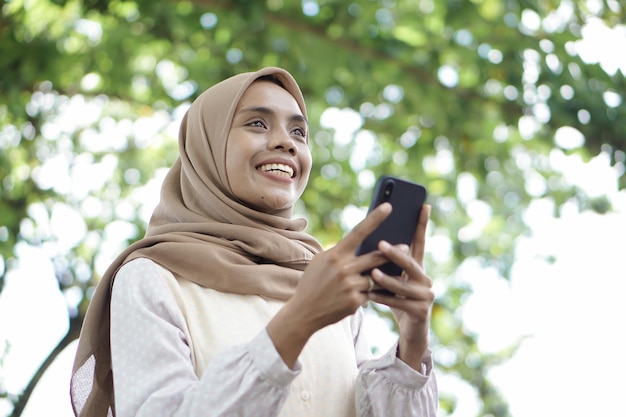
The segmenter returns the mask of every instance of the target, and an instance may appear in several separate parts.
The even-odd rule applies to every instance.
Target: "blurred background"
[[[298,79],[308,104],[314,165],[309,185],[296,212],[309,220],[309,231],[330,247],[364,217],[376,176],[386,172],[425,184],[432,209],[426,265],[437,295],[432,318],[432,343],[440,386],[440,416],[498,416],[615,415],[621,407],[626,369],[624,241],[626,234],[625,152],[626,148],[626,5],[620,0],[232,0],[153,1],[149,0],[0,0],[0,416],[70,416],[69,375],[81,323],[94,287],[115,254],[143,235],[165,172],[177,156],[178,123],[194,98],[213,84],[233,74],[269,66],[282,66]],[[374,334],[372,350],[382,352],[391,344],[395,333],[387,310],[370,305],[366,316]]]

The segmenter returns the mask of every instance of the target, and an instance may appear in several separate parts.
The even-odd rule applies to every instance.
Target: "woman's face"
[[[279,86],[269,81],[256,81],[246,90],[237,107],[226,144],[226,171],[230,187],[234,196],[250,207],[271,214],[278,214],[292,208],[304,190],[311,170],[312,158],[308,143],[308,125],[296,101],[291,94]]]

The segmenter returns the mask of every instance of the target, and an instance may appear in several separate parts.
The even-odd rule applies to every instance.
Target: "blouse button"
[[[302,391],[301,392],[301,398],[304,402],[305,401],[309,400],[311,395],[309,391],[305,390],[304,390]]]

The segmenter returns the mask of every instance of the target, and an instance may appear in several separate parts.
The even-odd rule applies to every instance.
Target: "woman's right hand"
[[[269,335],[286,364],[292,367],[308,339],[319,329],[336,322],[352,314],[368,300],[369,279],[360,273],[388,262],[379,250],[356,256],[356,250],[363,240],[381,224],[391,212],[391,204],[385,203],[380,205],[374,210],[335,246],[327,251],[317,254],[303,273],[295,294],[268,324],[267,329]]]

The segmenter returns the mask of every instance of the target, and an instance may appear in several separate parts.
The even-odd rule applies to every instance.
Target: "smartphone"
[[[422,207],[426,199],[427,192],[424,186],[401,178],[386,175],[379,178],[376,184],[368,211],[368,214],[379,205],[385,202],[391,203],[393,209],[391,214],[368,236],[364,240],[355,252],[360,255],[377,249],[379,241],[385,240],[394,245],[403,243],[408,245],[412,242]],[[391,262],[378,267],[385,273],[392,276],[400,276],[403,269]],[[363,275],[368,275],[371,271],[365,271]]]

